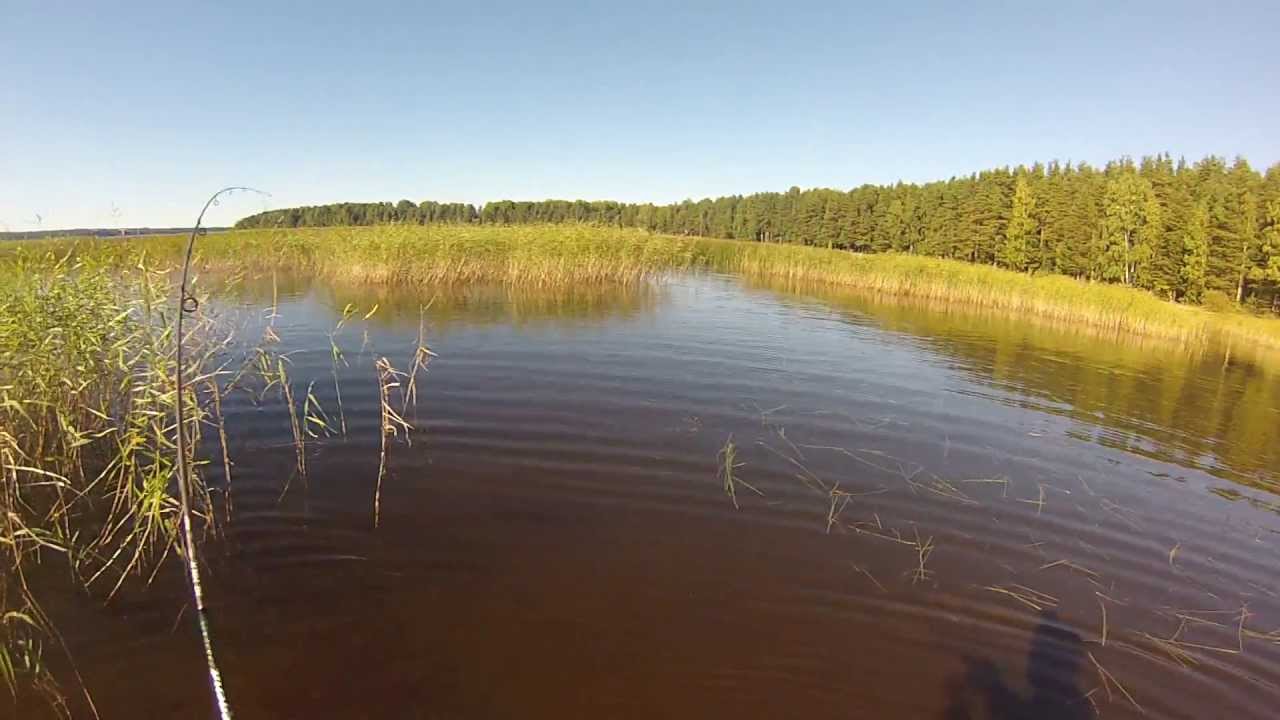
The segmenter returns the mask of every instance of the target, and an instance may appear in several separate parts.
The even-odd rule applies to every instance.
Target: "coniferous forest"
[[[478,207],[463,203],[347,203],[266,211],[240,220],[236,228],[255,228],[414,223],[471,223],[504,224],[577,222],[643,228],[654,232],[824,246],[860,252],[901,252],[956,259],[1030,273],[1057,273],[1087,280],[1129,285],[1171,300],[1225,307],[1235,303],[1254,309],[1280,311],[1280,163],[1261,174],[1240,157],[1232,163],[1212,156],[1191,165],[1164,154],[1135,161],[1125,158],[1102,167],[1056,162],[990,170],[926,184],[865,185],[848,191],[800,188],[663,205],[576,200],[498,201]]]

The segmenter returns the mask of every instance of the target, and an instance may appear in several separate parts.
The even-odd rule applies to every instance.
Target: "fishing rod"
[[[176,319],[175,338],[175,366],[177,438],[177,454],[176,472],[181,513],[183,552],[186,558],[187,572],[198,617],[210,680],[221,719],[232,720],[232,714],[213,649],[208,608],[205,601],[192,525],[192,514],[190,502],[188,455],[184,395],[185,385],[183,355],[184,343],[183,320],[186,315],[195,313],[199,306],[197,299],[189,291],[189,274],[194,245],[205,214],[210,207],[218,204],[219,197],[238,191],[254,192],[263,195],[268,194],[249,187],[231,186],[217,191],[207,201],[198,216],[187,244],[182,272]]]

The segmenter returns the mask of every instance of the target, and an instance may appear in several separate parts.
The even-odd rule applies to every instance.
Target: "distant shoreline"
[[[710,270],[752,278],[773,278],[787,282],[829,284],[878,293],[999,310],[1014,315],[1089,326],[1108,333],[1157,337],[1193,345],[1216,341],[1235,346],[1280,348],[1280,320],[1233,309],[1219,311],[1163,299],[1148,291],[1118,284],[1084,281],[1058,274],[1032,274],[958,260],[895,252],[863,253],[805,245],[657,234],[634,228],[545,223],[522,225],[451,224],[235,230],[201,245],[198,264],[205,269],[257,272],[272,268],[305,269],[334,279],[375,284],[400,284],[426,287],[465,282],[493,282],[518,286],[569,287],[605,282],[632,283],[669,271]],[[146,251],[156,258],[179,257],[185,237],[149,237],[144,243],[68,244],[66,248],[122,266],[136,265],[133,253]]]
[[[175,227],[161,228],[139,227],[137,228],[83,228],[19,231],[6,231],[0,232],[0,240],[20,240],[68,237],[97,237],[101,238],[120,237],[136,237],[154,235],[162,235],[183,234],[191,232],[191,227]],[[208,232],[222,232],[232,229],[228,227],[209,227],[202,229]]]

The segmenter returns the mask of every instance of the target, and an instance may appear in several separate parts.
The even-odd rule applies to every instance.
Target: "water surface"
[[[300,405],[310,388],[339,434],[309,441],[306,478],[298,475],[287,411],[276,396],[235,392],[225,400],[232,465],[230,522],[206,544],[217,647],[237,717],[608,718],[699,717],[917,717],[921,718],[1270,717],[1280,697],[1280,609],[1275,574],[1280,525],[1274,491],[1280,484],[1280,378],[1266,365],[1232,354],[1117,341],[1000,317],[824,292],[761,287],[724,277],[675,277],[660,286],[553,294],[478,288],[424,294],[333,287],[301,277],[249,283],[221,304],[254,340],[271,324]],[[103,717],[206,717],[211,711],[197,639],[175,563],[148,592],[129,590],[107,606],[77,597],[51,603]],[[377,357],[407,370],[421,325],[436,357],[420,379],[411,435],[392,438],[376,530],[372,504],[380,452]],[[348,303],[359,310],[333,338],[346,357],[337,374],[343,402],[338,414],[330,333]],[[736,504],[725,492],[718,455],[729,440],[736,447]]]

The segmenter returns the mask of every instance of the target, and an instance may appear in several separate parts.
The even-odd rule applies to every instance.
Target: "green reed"
[[[40,634],[28,630],[52,631],[27,581],[26,568],[32,563],[56,561],[65,565],[72,579],[81,586],[115,592],[128,575],[147,575],[172,547],[180,511],[169,490],[176,462],[174,411],[179,400],[173,380],[174,342],[166,308],[170,285],[167,273],[139,252],[130,271],[122,273],[116,262],[86,253],[59,253],[47,248],[20,248],[0,258],[0,517],[0,561],[6,565],[0,579],[0,678],[16,694],[21,674],[52,693],[53,686],[43,665],[31,662]],[[192,388],[209,380],[208,362],[217,345],[206,340],[209,321],[196,320],[187,342],[196,349]],[[190,407],[188,432],[195,438],[207,417],[190,389],[181,400]],[[200,491],[202,504],[208,508],[208,494]]]
[[[642,231],[573,225],[565,226],[402,226],[242,231],[211,234],[201,240],[195,262],[204,269],[258,272],[267,267],[303,271],[337,281],[429,287],[480,282],[529,287],[558,287],[599,283],[634,283],[673,269],[694,265],[694,240],[650,235]],[[126,243],[114,240],[78,239],[67,244],[75,254],[92,254],[119,264],[129,264],[131,256],[143,250],[172,257],[180,248],[179,238],[165,236],[140,239]]]
[[[1222,340],[1246,346],[1257,344],[1280,348],[1280,320],[1239,313],[1222,313],[1162,300],[1144,291],[1114,285],[1086,282],[1059,275],[1034,276],[966,262],[902,254],[861,254],[803,246],[702,240],[694,246],[700,266],[754,278],[843,286],[873,293],[987,308],[1017,315],[1099,329],[1118,336],[1133,335],[1165,338],[1190,343]]]
[[[582,225],[462,226],[387,225],[370,227],[255,230],[211,234],[202,240],[197,261],[203,268],[256,272],[268,267],[303,270],[334,281],[427,287],[482,282],[522,287],[584,286],[598,283],[631,284],[672,271],[699,269],[793,282],[820,283],[931,301],[963,304],[1103,330],[1112,334],[1160,337],[1190,344],[1222,339],[1242,346],[1261,345],[1280,348],[1280,320],[1239,313],[1219,312],[1165,301],[1143,291],[1114,285],[1084,282],[1057,275],[1035,276],[952,260],[891,253],[871,255],[806,246],[653,235],[640,230]],[[181,237],[153,237],[123,241],[111,239],[46,240],[27,243],[34,247],[57,247],[119,265],[132,265],[140,252],[173,257],[181,250]]]

